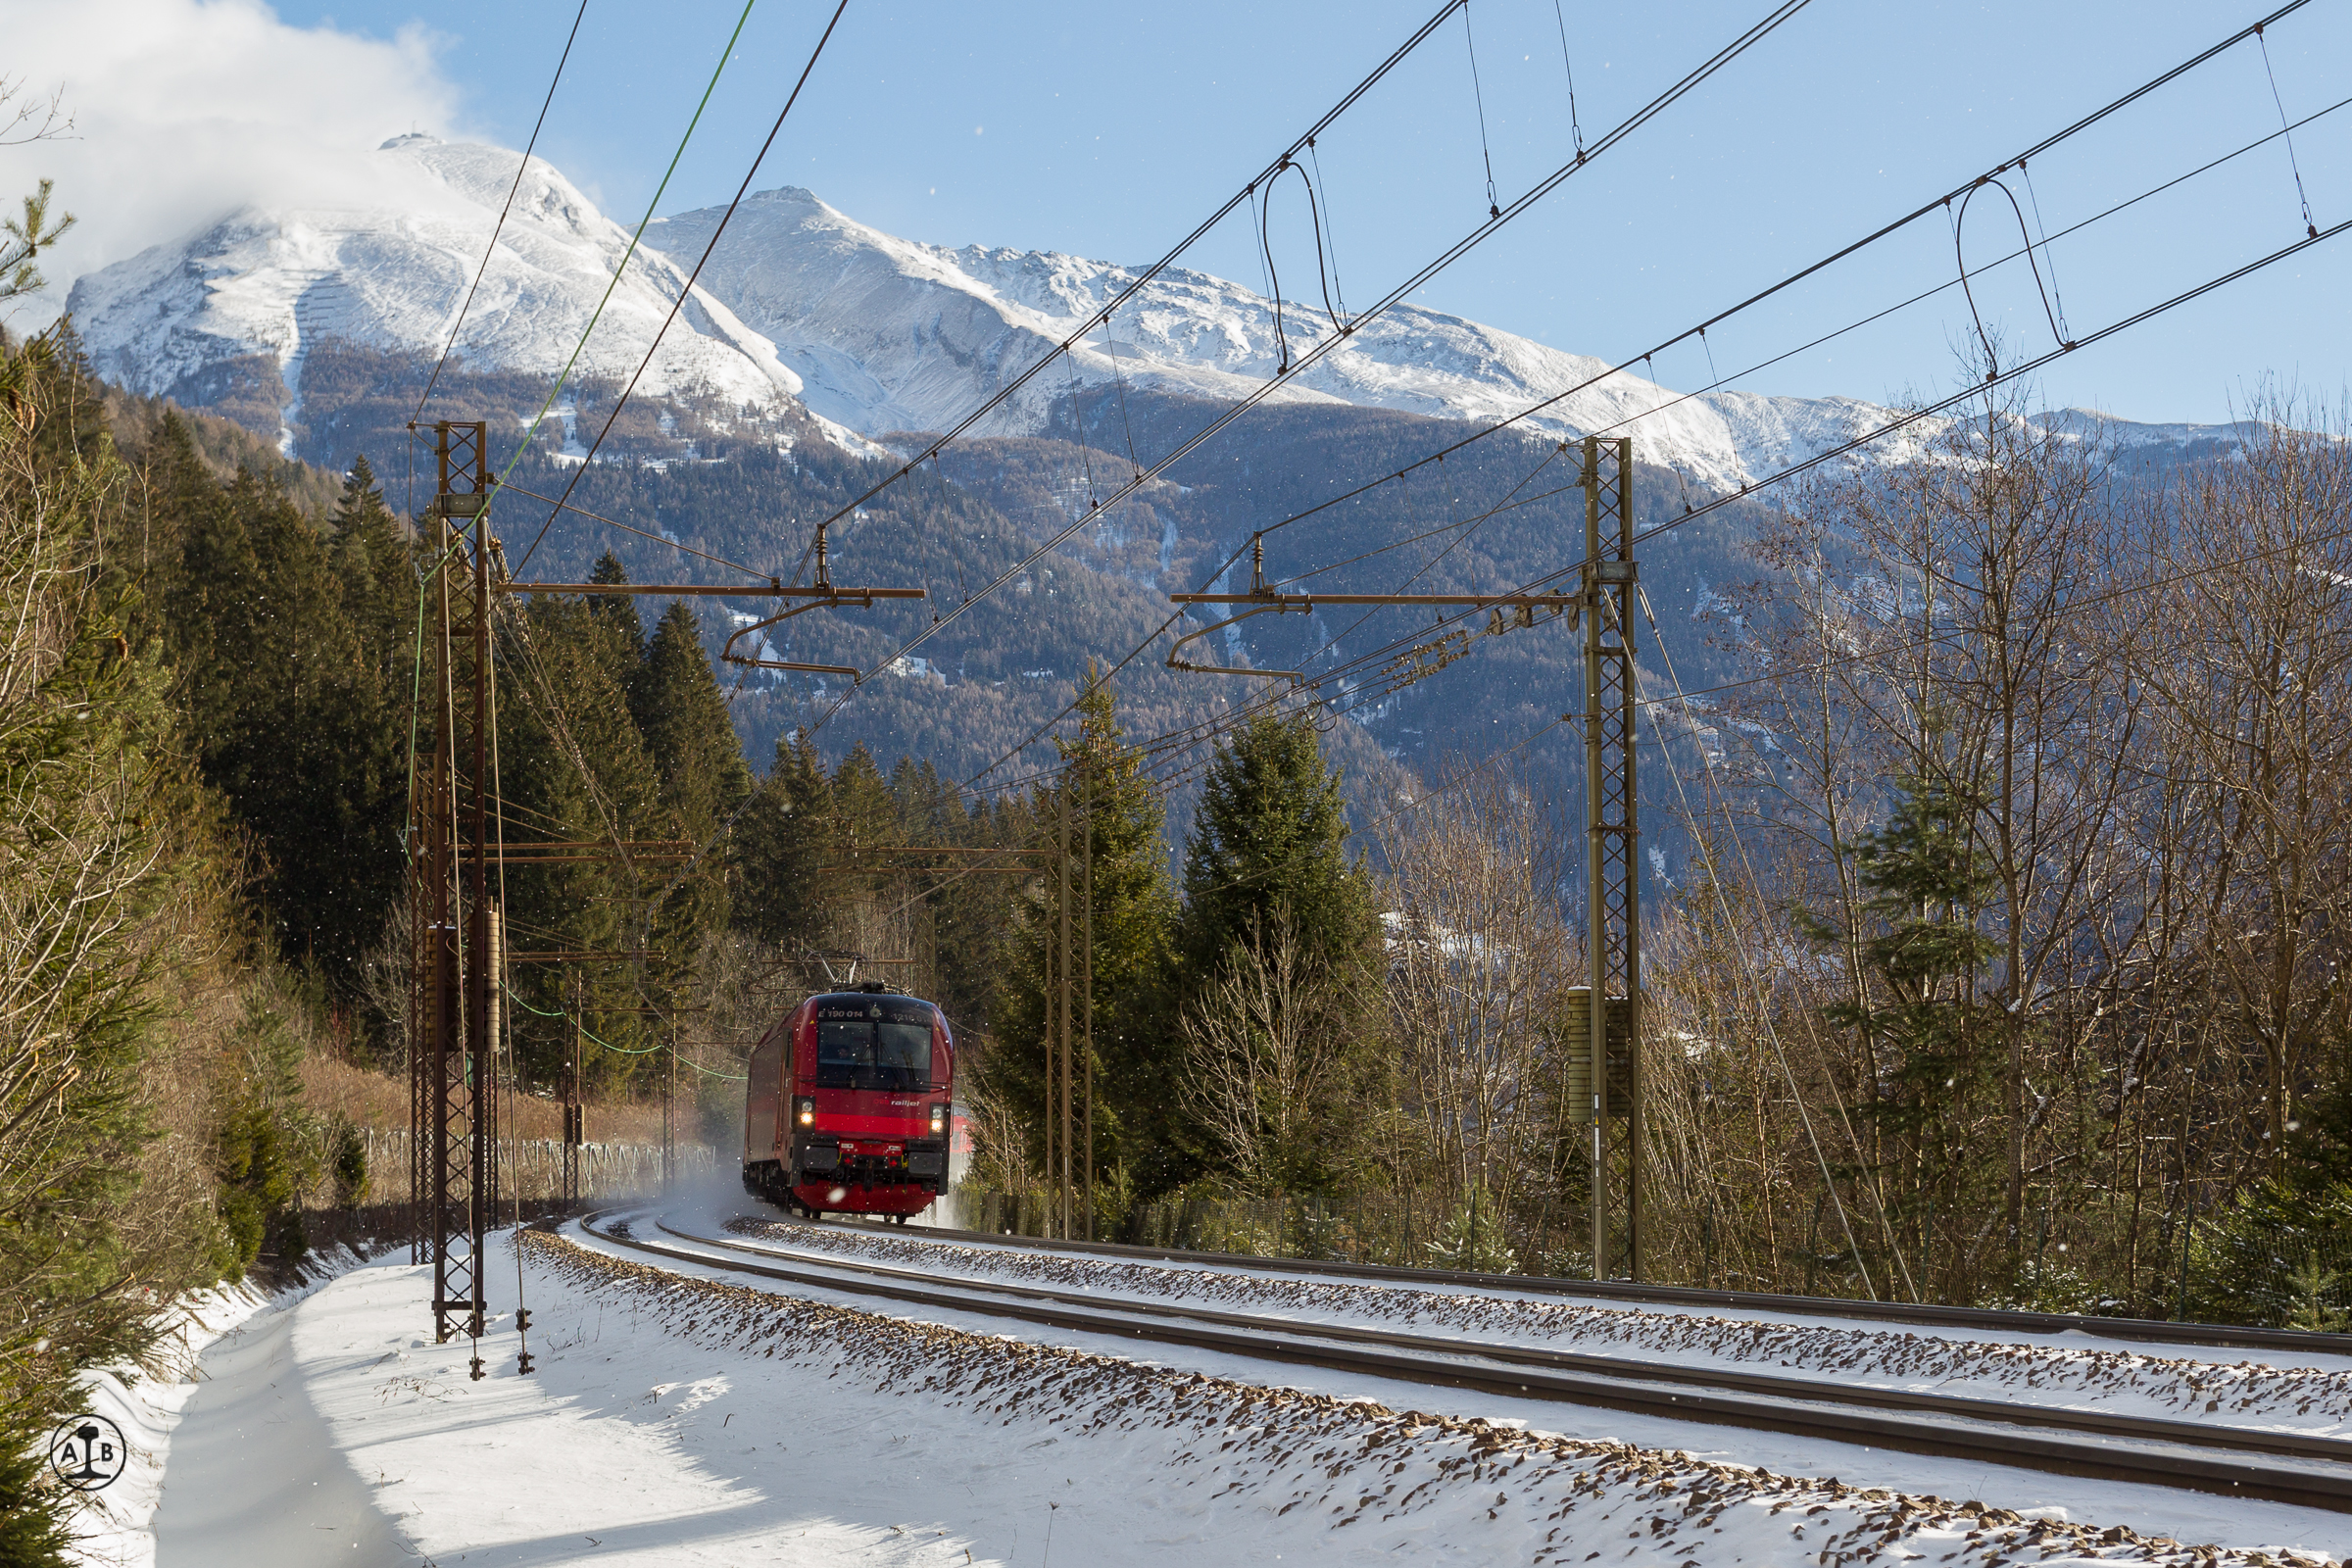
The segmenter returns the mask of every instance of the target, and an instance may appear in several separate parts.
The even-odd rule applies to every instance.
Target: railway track
[[[1726,1369],[1704,1368],[1345,1325],[1305,1324],[1254,1314],[1102,1298],[1051,1287],[957,1279],[876,1263],[811,1258],[732,1237],[708,1236],[655,1222],[667,1241],[646,1238],[597,1215],[583,1225],[609,1245],[706,1267],[922,1306],[1442,1387],[1459,1388],[2056,1473],[2191,1490],[2352,1513],[2352,1442],[1847,1385]]]
[[[1995,1336],[2076,1333],[2118,1340],[2352,1358],[2352,1334],[1801,1296],[1606,1281],[1599,1282],[1330,1261],[1274,1258],[1109,1243],[1071,1242],[911,1224],[903,1234],[974,1245],[1144,1261],[1199,1264],[1225,1270],[1363,1280],[1406,1288],[1451,1286],[1527,1296],[1554,1296],[1589,1300],[1823,1317],[1861,1318],[1886,1324],[1984,1330]]]

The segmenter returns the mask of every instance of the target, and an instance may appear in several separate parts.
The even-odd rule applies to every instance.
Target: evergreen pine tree
[[[342,582],[344,609],[390,702],[406,710],[414,684],[415,664],[418,656],[419,581],[405,529],[386,505],[366,457],[355,458],[333,515],[335,568]]]
[[[1098,1190],[1152,1199],[1198,1174],[1197,1143],[1184,1135],[1175,1075],[1180,1071],[1167,984],[1169,939],[1177,906],[1162,834],[1164,810],[1136,752],[1124,745],[1110,690],[1097,685],[1078,704],[1079,737],[1058,743],[1065,764],[1064,780],[1032,793],[1030,846],[1055,850],[1065,787],[1091,832],[1094,957],[1094,1121]],[[986,1073],[990,1093],[1000,1096],[1029,1129],[1029,1158],[1042,1159],[1045,1132],[1049,954],[1059,933],[1058,880],[1050,875],[1019,898],[1001,965],[1004,988]],[[1072,909],[1074,940],[1085,911]],[[1073,857],[1073,899],[1079,881]]]
[[[923,888],[918,914],[929,921],[927,950],[932,959],[932,999],[945,1008],[959,1036],[978,1041],[988,1033],[1002,983],[997,960],[1011,921],[1012,890],[1006,877],[992,874],[935,879]],[[1008,804],[967,811],[959,788],[942,777],[934,763],[904,759],[892,769],[890,789],[899,810],[903,842],[966,847],[1025,847],[1029,825]]]
[[[958,790],[942,778],[935,764],[926,760],[918,764],[911,757],[903,757],[890,772],[889,787],[899,820],[903,841],[911,844],[961,844],[968,820]]]
[[[43,352],[42,414],[31,430],[32,448],[39,462],[61,466],[76,462],[92,469],[102,464],[110,438],[104,400],[104,385],[88,360],[70,318],[61,319],[38,338]]]
[[[1831,1022],[1868,1036],[1883,1069],[1857,1108],[1883,1136],[1879,1156],[1891,1219],[1912,1230],[1910,1252],[1929,1257],[1953,1255],[1922,1233],[1938,1213],[1955,1225],[1998,1202],[1998,1145],[1984,1134],[1996,1109],[1999,1022],[1977,997],[1976,976],[1997,949],[1978,923],[1992,885],[1973,839],[1973,803],[1944,780],[1909,778],[1887,822],[1864,838],[1856,857],[1867,937],[1809,921],[1808,934],[1831,951],[1858,951],[1866,973],[1856,998],[1827,1010]]]
[[[818,945],[829,918],[827,880],[814,875],[838,849],[839,828],[833,809],[831,787],[811,740],[802,731],[779,740],[773,763],[739,818],[735,838],[739,882],[734,907],[735,924],[752,936],[789,950],[804,944]]]
[[[541,601],[525,612],[526,623],[502,637],[499,705],[501,782],[509,807],[509,838],[588,841],[661,837],[660,779],[629,710],[626,693],[611,662],[612,621],[591,601]],[[586,988],[588,1027],[620,1051],[591,1050],[590,1081],[621,1086],[651,1070],[652,1055],[627,1055],[657,1039],[645,1007],[664,1000],[663,976],[625,962],[579,965],[571,975],[550,965],[517,970],[518,1006],[513,1016],[526,1070],[537,1082],[551,1082],[570,1054],[569,987],[575,980]],[[606,858],[508,869],[504,877],[511,927],[545,934],[551,945],[589,952],[640,952],[655,936],[645,921],[646,905],[675,866]]]
[[[1346,854],[1348,830],[1340,774],[1325,765],[1311,721],[1303,714],[1288,718],[1263,713],[1247,722],[1217,753],[1206,776],[1186,850],[1183,879],[1186,906],[1178,927],[1177,947],[1188,985],[1206,979],[1231,947],[1269,929],[1274,910],[1284,910],[1301,950],[1312,961],[1345,963],[1365,952],[1375,936],[1373,901],[1366,874]]]
[[[703,647],[697,621],[684,603],[673,603],[659,620],[629,693],[632,712],[662,782],[662,800],[707,833],[741,804],[752,784],[721,689]]]
[[[894,845],[905,841],[900,826],[898,806],[879,767],[862,742],[856,744],[835,770],[831,780],[832,807],[839,819],[845,847],[861,851]]]
[[[206,475],[183,427],[168,421],[159,499],[170,514],[163,534],[179,545],[161,613],[204,775],[258,851],[261,900],[286,958],[317,963],[338,992],[358,986],[358,957],[377,936],[401,876],[397,831],[405,806],[395,765],[406,728],[346,610],[346,586],[330,564],[327,544],[270,478],[243,470],[224,487]]]
[[[752,788],[739,738],[704,650],[695,616],[683,603],[673,603],[660,619],[629,688],[630,709],[659,780],[661,806],[670,824],[669,832],[704,850],[701,860],[678,873],[678,885],[667,889],[655,914],[662,944],[675,960],[697,956],[704,934],[723,927],[727,917],[727,849],[720,832]]]
[[[589,634],[587,641],[612,682],[625,693],[633,686],[645,656],[642,619],[633,594],[585,595]],[[626,585],[630,580],[619,559],[609,551],[600,557],[589,576],[592,584]]]
[[[1189,1021],[1205,1025],[1238,996],[1298,1009],[1292,1018],[1252,1015],[1242,1029],[1210,1030],[1229,1044],[1273,1030],[1297,1032],[1298,1048],[1329,1062],[1303,1101],[1263,1105],[1269,1124],[1300,1130],[1289,1146],[1270,1152],[1277,1169],[1256,1171],[1257,1181],[1278,1180],[1294,1191],[1330,1192],[1354,1168],[1372,1121],[1365,1110],[1391,1103],[1388,1059],[1373,1022],[1375,989],[1367,983],[1380,948],[1368,874],[1348,861],[1341,777],[1323,761],[1313,725],[1304,714],[1290,718],[1259,714],[1242,727],[1212,760],[1187,847],[1183,880],[1188,902],[1178,923],[1179,1000]],[[1225,1162],[1207,1129],[1186,1123],[1178,1134],[1220,1168]],[[1219,983],[1238,964],[1252,983],[1285,975],[1284,986],[1245,983],[1238,992]]]
[[[203,909],[210,845],[178,755],[183,743],[151,617],[136,625],[137,571],[103,569],[101,517],[124,475],[105,448],[40,440],[80,395],[41,340],[0,349],[0,596],[13,610],[0,628],[0,951],[8,955],[10,1006],[0,1012],[0,1563],[62,1564],[89,1516],[45,1475],[44,1440],[56,1420],[84,1405],[87,1369],[140,1356],[161,1333],[155,1302],[216,1280],[186,1189],[140,1192],[142,1168],[185,1170],[192,1150],[182,1147],[162,1166],[142,1158],[174,1068],[179,994],[208,958]]]

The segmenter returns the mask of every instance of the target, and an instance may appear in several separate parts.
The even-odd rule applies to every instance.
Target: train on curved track
[[[954,1101],[955,1044],[946,1016],[936,1004],[868,981],[855,988],[811,995],[766,1034],[752,1053],[748,1072],[742,1179],[747,1193],[812,1217],[828,1211],[880,1216],[899,1223],[930,1206],[946,1192],[970,1145]]]

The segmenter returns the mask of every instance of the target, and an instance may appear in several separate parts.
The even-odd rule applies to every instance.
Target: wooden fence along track
[[[659,1193],[663,1181],[662,1150],[658,1143],[591,1142],[580,1146],[580,1194],[584,1200],[609,1201]],[[498,1138],[493,1161],[500,1173],[500,1204],[519,1199],[526,1202],[554,1199],[562,1195],[563,1143],[556,1138]],[[406,1128],[364,1128],[369,1169],[381,1190],[389,1190],[407,1166],[412,1136]],[[678,1150],[678,1177],[681,1182],[705,1180],[716,1169],[714,1151],[705,1145],[681,1145]]]

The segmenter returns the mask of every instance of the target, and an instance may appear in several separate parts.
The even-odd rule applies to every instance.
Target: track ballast
[[[1246,1313],[1102,1298],[1049,1287],[942,1278],[887,1265],[833,1259],[814,1261],[732,1238],[705,1236],[657,1222],[667,1236],[722,1255],[628,1234],[627,1225],[600,1227],[592,1215],[588,1232],[610,1244],[670,1259],[805,1286],[949,1310],[1435,1386],[1451,1387],[2016,1467],[2352,1512],[2352,1442],[1895,1390],[1428,1336],[1350,1325],[1309,1324]],[[1226,1261],[1222,1256],[1121,1248],[1116,1254]]]

